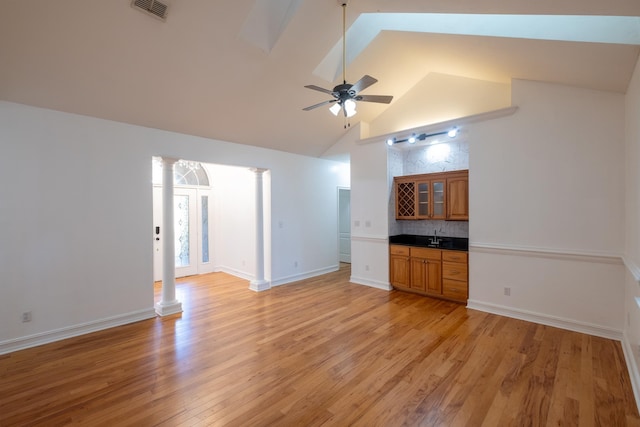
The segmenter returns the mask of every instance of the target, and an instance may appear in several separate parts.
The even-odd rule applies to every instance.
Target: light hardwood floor
[[[388,292],[348,283],[349,267],[344,264],[339,272],[257,293],[248,290],[248,283],[222,272],[178,280],[178,298],[183,302],[184,314],[158,318],[0,356],[0,426],[54,426],[72,424],[95,426],[349,426],[543,426],[548,425],[613,426],[640,425],[620,343],[604,339],[466,309],[461,305],[396,291]]]

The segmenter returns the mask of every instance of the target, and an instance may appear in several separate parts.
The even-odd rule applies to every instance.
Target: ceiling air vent
[[[168,7],[167,5],[156,0],[132,0],[131,6],[134,8],[142,11],[164,21],[166,20],[167,9]]]

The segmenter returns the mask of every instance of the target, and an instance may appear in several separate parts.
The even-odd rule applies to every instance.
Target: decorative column
[[[163,236],[163,265],[162,288],[162,299],[155,304],[156,313],[161,316],[165,316],[182,312],[182,304],[175,298],[175,242],[174,219],[174,166],[178,159],[168,158],[163,157],[162,160],[163,173],[162,177],[163,199],[163,219],[162,223],[163,231],[161,235]]]
[[[250,281],[250,289],[258,292],[269,289],[270,285],[264,278],[264,235],[263,194],[263,173],[268,169],[253,168],[252,170],[255,174],[255,226],[256,234],[255,239],[256,243],[255,252],[255,276],[254,280]]]

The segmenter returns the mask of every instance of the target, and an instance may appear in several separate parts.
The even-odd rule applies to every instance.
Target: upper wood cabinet
[[[422,179],[416,181],[415,185],[416,189],[416,219],[446,219],[445,193],[446,179],[432,179],[430,180]]]
[[[452,220],[469,220],[468,198],[469,194],[468,189],[468,172],[463,176],[447,178],[447,219]]]
[[[422,220],[427,219],[468,220],[468,170],[449,172],[395,177],[394,181],[396,200],[396,219]]]

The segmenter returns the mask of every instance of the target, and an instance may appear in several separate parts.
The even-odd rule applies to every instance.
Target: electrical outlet
[[[298,265],[298,261],[294,261],[294,267],[296,267],[297,269]]]
[[[33,321],[32,320],[32,313],[33,312],[30,311],[22,313],[22,322],[24,323]]]
[[[369,265],[365,265],[365,271],[369,271],[370,268]]]
[[[511,288],[509,287],[504,287],[504,295],[506,296],[510,296],[511,292]]]

